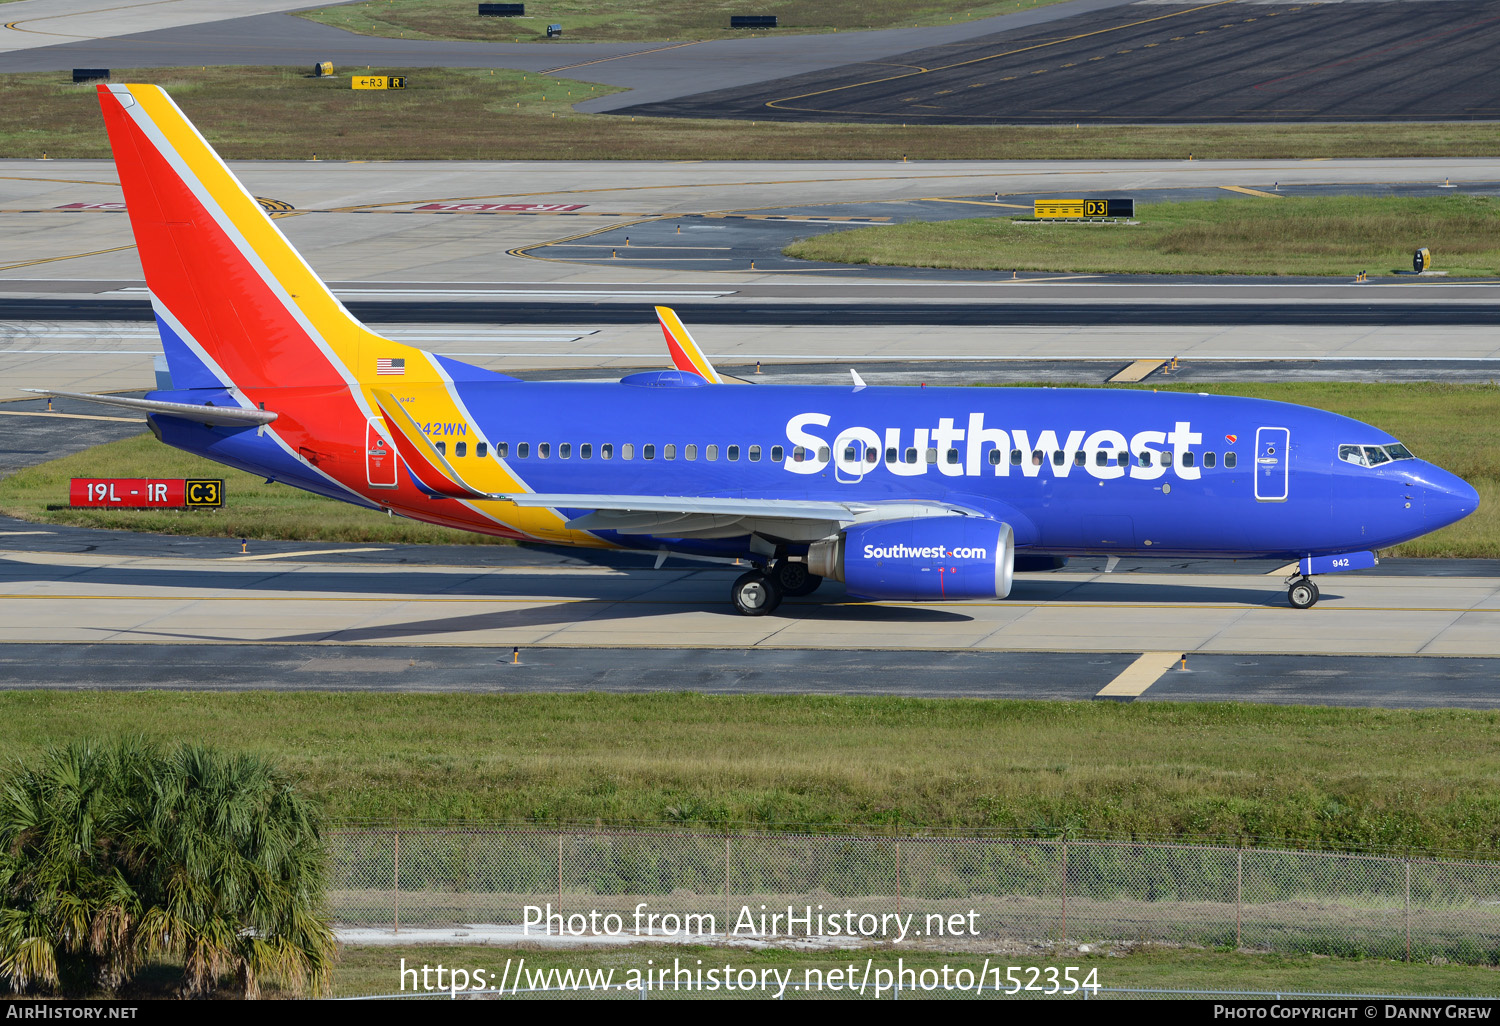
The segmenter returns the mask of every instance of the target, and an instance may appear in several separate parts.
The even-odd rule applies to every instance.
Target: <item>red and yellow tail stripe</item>
[[[655,309],[662,327],[673,363],[678,370],[698,375],[712,384],[723,384],[723,380],[686,328],[673,309],[658,305]]]

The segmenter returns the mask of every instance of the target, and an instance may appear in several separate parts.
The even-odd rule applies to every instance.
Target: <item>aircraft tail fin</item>
[[[376,359],[420,351],[381,339],[364,327],[332,294],[167,94],[158,85],[100,84],[97,92],[174,384],[177,388],[348,384],[376,375]]]
[[[720,384],[725,382],[695,341],[675,311],[668,307],[656,306],[656,310],[674,366],[685,373],[696,374],[712,384]]]

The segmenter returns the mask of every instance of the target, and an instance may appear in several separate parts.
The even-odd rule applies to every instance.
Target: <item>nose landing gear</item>
[[[1294,608],[1305,609],[1312,607],[1319,599],[1320,595],[1318,587],[1309,577],[1299,576],[1292,579],[1289,583],[1287,595],[1289,604]]]

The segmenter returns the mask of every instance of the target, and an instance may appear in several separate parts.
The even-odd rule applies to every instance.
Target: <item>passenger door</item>
[[[1255,498],[1262,502],[1287,501],[1289,490],[1289,429],[1277,427],[1262,427],[1257,430],[1256,447]]]

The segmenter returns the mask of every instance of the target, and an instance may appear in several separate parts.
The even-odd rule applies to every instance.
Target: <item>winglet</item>
[[[418,487],[430,495],[457,498],[489,498],[487,494],[469,486],[427,437],[412,417],[390,392],[382,390],[372,390],[372,395],[385,420],[392,441]]]
[[[721,384],[725,381],[718,373],[696,343],[676,313],[670,307],[656,306],[656,311],[665,336],[673,364],[680,371],[695,374],[713,384]]]

